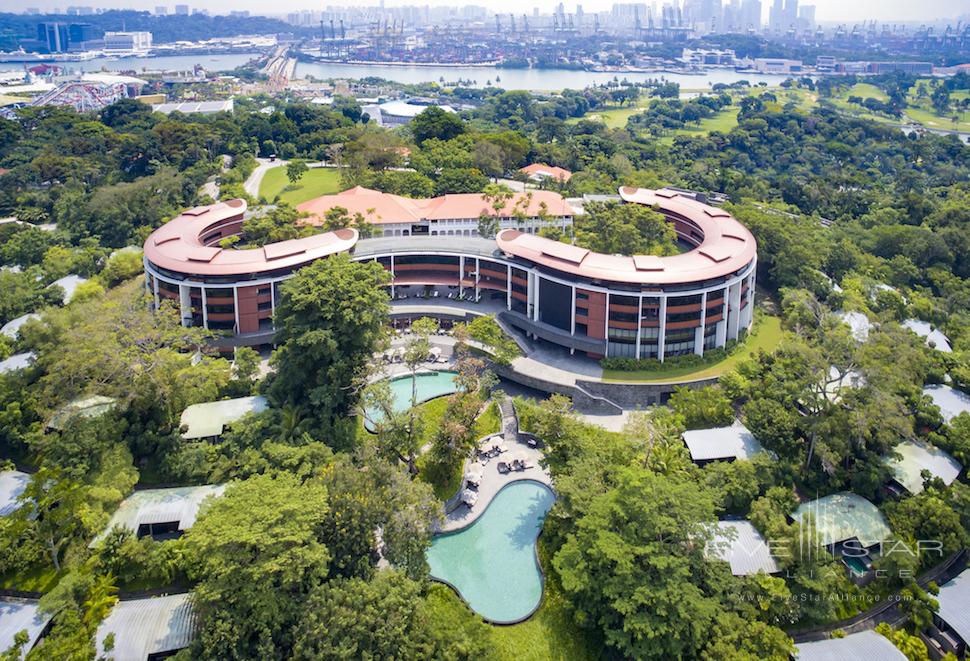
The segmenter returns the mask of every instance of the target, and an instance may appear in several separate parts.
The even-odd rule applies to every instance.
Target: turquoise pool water
[[[452,394],[457,390],[454,381],[456,372],[450,371],[421,372],[415,376],[417,383],[417,404],[421,403],[437,397]],[[406,410],[410,407],[412,392],[412,378],[409,374],[404,376],[395,377],[390,380],[390,386],[394,402],[394,410],[398,412]],[[379,419],[381,414],[369,410],[365,419],[365,427],[370,431],[374,431],[367,420]]]
[[[535,543],[545,517],[556,498],[550,488],[536,481],[516,481],[502,488],[479,518],[464,530],[435,537],[427,553],[431,576],[452,585],[473,610],[488,620],[498,623],[510,623],[528,617],[540,603],[543,588],[541,572],[535,554]]]

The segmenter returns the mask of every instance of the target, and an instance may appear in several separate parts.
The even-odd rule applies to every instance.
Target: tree
[[[709,494],[689,480],[666,478],[641,469],[621,468],[616,473],[616,486],[603,494],[593,496],[588,508],[553,559],[564,590],[574,606],[577,622],[602,630],[606,644],[626,658],[659,659],[696,656],[709,641],[709,630],[716,621],[720,606],[714,589],[716,565],[707,562],[702,552],[711,537],[711,524],[714,520],[714,504]]]
[[[727,426],[731,425],[734,420],[734,413],[730,401],[721,389],[712,387],[699,388],[677,387],[671,396],[669,402],[670,407],[683,419],[685,429],[692,429]]]
[[[301,406],[326,428],[353,411],[357,398],[356,384],[365,374],[365,369],[383,334],[389,308],[386,287],[391,277],[378,262],[354,262],[346,255],[342,254],[320,260],[304,268],[280,287],[281,294],[276,313],[276,339],[279,345],[271,360],[277,371],[268,385],[268,393],[280,405]]]
[[[291,185],[295,185],[308,171],[309,169],[306,162],[301,159],[293,159],[286,166],[286,175]]]
[[[644,205],[628,205],[594,202],[586,205],[585,213],[575,227],[576,244],[600,253],[635,255],[645,254],[668,255],[676,253],[676,232],[661,213]]]
[[[409,126],[416,142],[420,146],[429,139],[450,140],[464,133],[465,128],[462,120],[453,112],[448,112],[438,106],[431,105],[420,113],[410,122]]]
[[[312,483],[302,484],[292,475],[282,473],[274,477],[258,476],[230,485],[221,497],[210,500],[204,505],[196,522],[183,538],[190,577],[198,582],[194,591],[194,609],[200,625],[199,635],[193,642],[194,657],[216,657],[226,659],[286,659],[292,642],[291,630],[311,589],[327,577],[331,555],[319,538],[320,529],[330,510],[326,487]]]

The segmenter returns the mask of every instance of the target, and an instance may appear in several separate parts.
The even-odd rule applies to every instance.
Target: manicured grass
[[[52,568],[44,567],[31,569],[25,572],[19,572],[15,574],[10,574],[0,577],[0,588],[21,591],[46,593],[55,586],[61,575]]]
[[[724,359],[711,365],[701,366],[690,366],[665,370],[644,370],[634,371],[604,370],[602,379],[609,381],[630,381],[664,383],[673,381],[694,380],[716,377],[734,368],[738,363],[761,350],[770,351],[776,347],[781,340],[782,332],[779,317],[765,315],[736,351]]]
[[[875,85],[868,83],[855,83],[844,95],[846,98],[850,96],[858,96],[862,98],[874,98],[883,101],[888,101],[888,96],[885,92]]]
[[[698,124],[689,126],[679,129],[672,130],[669,135],[660,138],[660,142],[667,144],[673,144],[674,136],[682,135],[705,136],[712,132],[717,131],[723,133],[727,133],[737,126],[738,120],[739,107],[735,106],[729,106],[711,117],[700,120]]]
[[[432,469],[428,463],[428,454],[418,457],[417,463],[419,471],[418,478],[432,485],[436,497],[444,501],[453,496],[461,486],[464,467],[460,464],[449,468],[447,474]],[[423,424],[422,437],[421,442],[423,446],[430,443],[435,433],[442,423],[446,412],[448,397],[441,397],[419,405]],[[487,408],[475,421],[473,434],[476,439],[501,430],[501,418],[496,404],[491,403]]]
[[[904,110],[904,115],[928,128],[947,130],[970,131],[970,112],[960,112],[952,110],[943,116],[938,115],[935,110],[927,103],[921,103],[919,107],[909,107]],[[951,121],[954,116],[958,117],[958,122],[955,124]]]
[[[308,170],[292,189],[286,175],[286,166],[280,166],[267,170],[260,184],[259,195],[269,202],[274,202],[277,196],[284,202],[295,205],[320,196],[339,192],[342,188],[339,169],[333,168],[312,168]]]

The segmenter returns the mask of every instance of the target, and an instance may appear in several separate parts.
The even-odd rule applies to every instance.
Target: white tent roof
[[[714,538],[706,550],[708,556],[726,561],[730,564],[733,575],[738,576],[754,574],[761,572],[771,574],[779,571],[778,563],[772,556],[764,538],[754,525],[747,521],[733,521],[726,520],[717,522]]]
[[[110,655],[115,661],[145,661],[151,655],[180,650],[188,646],[192,640],[195,622],[190,596],[186,593],[159,597],[118,602],[98,628],[96,639],[98,656],[107,655],[104,649],[104,642],[108,634],[114,634],[114,647]]]
[[[172,522],[178,522],[178,529],[182,531],[189,529],[195,522],[201,504],[209,496],[218,497],[225,491],[225,485],[207,485],[203,486],[153,489],[136,491],[123,501],[110,520],[105,530],[92,544],[96,542],[114,527],[120,526],[136,533],[140,525],[156,524]]]
[[[733,426],[694,430],[689,430],[683,433],[682,437],[694,461],[705,461],[723,459],[750,459],[756,454],[763,451],[762,447],[747,428],[737,422]]]
[[[51,287],[58,285],[64,290],[65,294],[63,301],[64,304],[69,303],[73,298],[77,288],[81,284],[88,280],[78,275],[72,274],[56,280],[47,287]]]
[[[941,586],[939,593],[936,597],[939,604],[938,615],[945,622],[965,641],[970,641],[970,570],[965,570],[960,574]]]
[[[936,349],[946,353],[952,352],[952,348],[948,339],[940,330],[933,327],[930,323],[916,319],[909,319],[903,322],[903,326],[911,330],[918,335],[926,339],[927,344],[932,344]]]
[[[191,405],[183,411],[179,423],[187,428],[182,437],[189,440],[219,436],[223,432],[224,427],[250,413],[258,413],[268,409],[268,401],[263,396],[253,396]]]
[[[850,327],[853,337],[859,342],[865,342],[868,338],[869,331],[872,325],[867,316],[860,312],[851,311],[853,312],[841,312],[837,315]]]
[[[873,630],[867,630],[838,638],[797,644],[795,658],[799,661],[906,661],[907,657],[886,638]]]
[[[0,374],[14,371],[26,368],[33,362],[36,356],[32,351],[12,355],[6,359],[0,361]]]
[[[28,321],[32,319],[39,319],[41,315],[34,313],[29,313],[16,318],[5,324],[0,330],[0,334],[1,334],[12,339],[16,339],[20,328]]]
[[[866,547],[887,540],[891,535],[891,531],[883,515],[875,505],[861,496],[850,492],[840,492],[801,504],[791,516],[797,522],[802,522],[805,517],[810,515],[814,520],[819,542],[824,545],[834,544],[856,537]]]
[[[19,471],[4,471],[0,473],[0,516],[7,516],[19,509],[20,505],[17,499],[25,491],[30,479],[30,475]],[[1,644],[0,650],[5,649]]]
[[[21,631],[26,631],[28,635],[28,642],[23,652],[29,651],[35,644],[50,620],[52,616],[41,613],[36,600],[5,598],[0,598],[0,651],[5,651],[9,649],[15,644],[14,639],[17,633]]]
[[[946,452],[934,446],[919,442],[911,441],[903,441],[894,450],[901,456],[900,460],[887,456],[887,462],[894,471],[895,479],[912,494],[920,493],[923,489],[922,470],[927,470],[935,477],[940,478],[947,486],[954,481],[962,470],[962,465]]]
[[[943,419],[948,423],[954,418],[961,413],[966,412],[970,413],[970,395],[949,386],[940,384],[924,386],[922,394],[930,396],[934,404],[940,408]]]

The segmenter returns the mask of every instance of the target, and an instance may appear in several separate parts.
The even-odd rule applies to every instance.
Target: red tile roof
[[[564,183],[569,181],[573,173],[567,170],[562,168],[541,163],[534,163],[520,169],[520,171],[529,175],[533,176],[556,179]]]
[[[531,191],[527,193],[515,193],[499,212],[495,212],[490,201],[481,194],[451,194],[427,199],[414,199],[369,189],[358,186],[338,194],[322,196],[298,205],[297,210],[310,214],[303,222],[317,225],[322,224],[325,213],[333,207],[343,207],[352,215],[359,213],[374,224],[408,224],[431,220],[462,219],[476,219],[484,213],[488,215],[511,216],[516,209],[530,217],[538,216],[544,210],[550,217],[571,216],[575,213],[559,194],[549,191]]]

